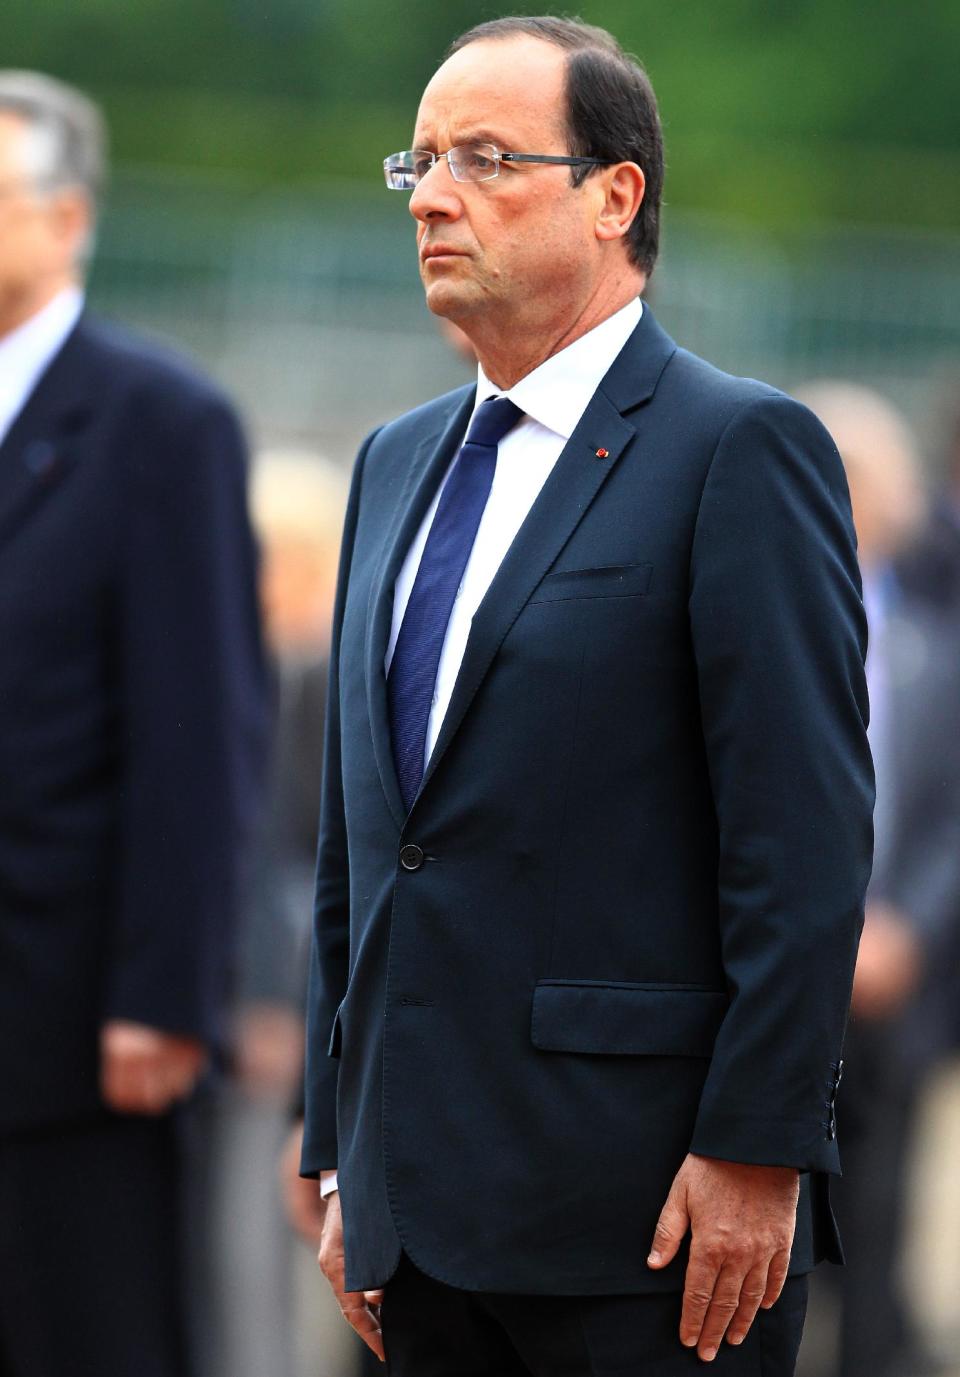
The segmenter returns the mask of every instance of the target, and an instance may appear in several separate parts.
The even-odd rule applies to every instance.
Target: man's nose
[[[419,181],[411,194],[409,205],[410,212],[417,220],[425,223],[438,218],[454,220],[462,213],[463,206],[458,184],[452,176],[447,159],[442,156]]]

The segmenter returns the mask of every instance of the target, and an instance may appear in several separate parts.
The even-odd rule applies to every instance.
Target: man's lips
[[[456,249],[452,246],[434,244],[421,249],[420,254],[421,263],[425,263],[432,259],[460,256],[467,256],[463,250]]]

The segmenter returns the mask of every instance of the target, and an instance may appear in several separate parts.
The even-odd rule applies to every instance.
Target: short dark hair
[[[567,50],[566,83],[566,115],[570,154],[612,162],[634,161],[642,168],[646,181],[645,195],[639,211],[628,233],[627,246],[631,262],[649,276],[658,254],[660,211],[664,170],[662,135],[655,94],[644,68],[634,56],[624,52],[615,38],[606,30],[580,21],[550,16],[511,16],[480,23],[459,36],[449,47],[447,57],[473,42],[527,34]],[[571,169],[573,184],[578,187],[596,169],[580,167]]]

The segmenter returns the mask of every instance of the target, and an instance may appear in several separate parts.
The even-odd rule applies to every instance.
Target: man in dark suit
[[[80,94],[35,73],[0,72],[0,711],[0,1368],[7,1377],[182,1377],[175,1106],[192,1092],[217,1038],[240,846],[254,803],[266,707],[254,581],[255,555],[245,507],[245,447],[232,409],[210,384],[180,362],[99,323],[83,310],[82,267],[93,233],[94,199],[104,168],[99,114]]]
[[[428,306],[464,329],[479,356],[478,382],[388,424],[363,445],[348,506],[334,631],[318,874],[303,1167],[329,1192],[320,1261],[348,1317],[396,1374],[672,1374],[715,1359],[724,1373],[792,1373],[811,1266],[839,1253],[825,1182],[838,1167],[834,1112],[844,1025],[870,859],[872,776],[865,729],[864,626],[848,498],[839,455],[813,415],[771,388],[724,375],[674,345],[639,299],[656,258],[662,153],[655,101],[645,74],[606,33],[568,20],[516,19],[484,24],[460,39],[423,94],[411,151],[386,159],[387,185],[410,190]]]

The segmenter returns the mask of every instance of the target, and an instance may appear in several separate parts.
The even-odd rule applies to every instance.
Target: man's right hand
[[[100,1087],[103,1100],[112,1111],[121,1114],[162,1115],[192,1092],[206,1065],[208,1055],[206,1047],[199,1039],[173,1034],[166,1031],[126,1020],[115,1019],[104,1023],[100,1033]]]
[[[344,1263],[343,1228],[339,1192],[334,1191],[327,1199],[318,1259],[320,1267],[332,1288],[344,1317],[381,1361],[386,1361],[380,1323],[379,1310],[383,1297],[383,1290],[349,1292],[344,1289]]]

